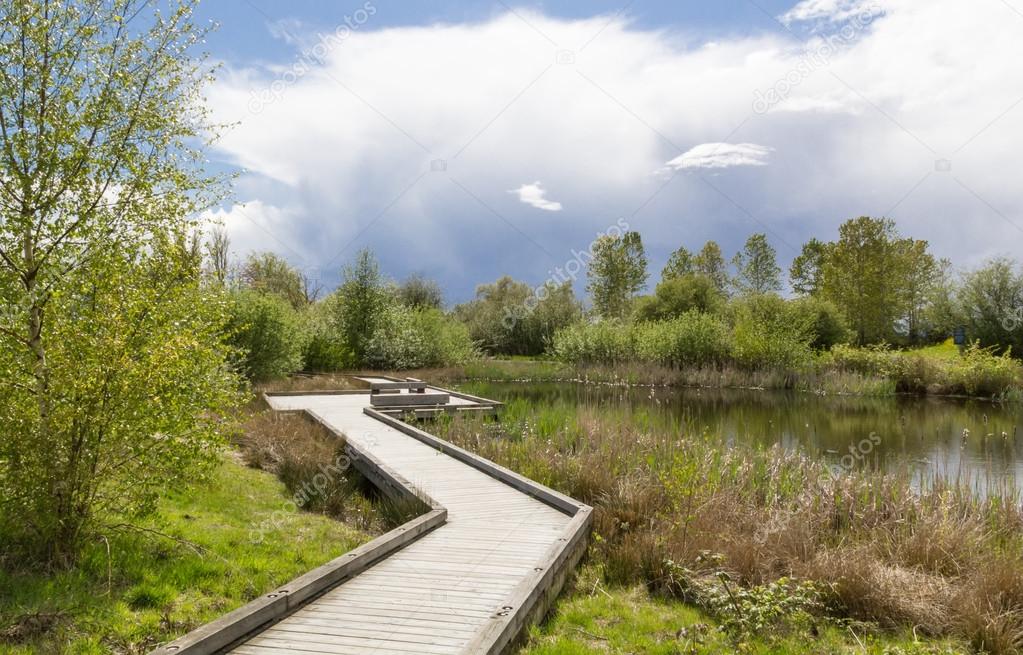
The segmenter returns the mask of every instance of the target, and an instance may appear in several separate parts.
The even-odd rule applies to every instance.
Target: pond
[[[466,390],[503,402],[521,401],[537,406],[554,406],[570,412],[580,410],[627,412],[641,425],[670,434],[709,434],[733,443],[776,444],[822,458],[833,467],[872,466],[890,469],[909,466],[917,482],[938,478],[964,481],[982,492],[995,484],[1023,488],[1023,406],[1015,403],[999,403],[970,399],[900,396],[885,398],[830,396],[774,391],[630,387],[559,383],[480,382],[463,385]]]

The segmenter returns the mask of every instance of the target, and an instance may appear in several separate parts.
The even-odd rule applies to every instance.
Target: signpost
[[[966,330],[964,326],[958,326],[954,328],[953,337],[954,344],[959,347],[960,355],[964,351],[966,344]]]

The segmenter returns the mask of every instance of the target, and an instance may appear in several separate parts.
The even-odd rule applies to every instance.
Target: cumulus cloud
[[[242,169],[237,195],[268,212],[255,218],[265,230],[238,216],[231,223],[244,240],[288,254],[281,241],[304,258],[333,271],[358,247],[372,246],[396,278],[418,269],[443,281],[456,301],[472,295],[474,285],[506,273],[537,283],[622,216],[643,233],[653,271],[682,243],[697,248],[710,237],[735,252],[750,232],[766,231],[785,263],[808,237],[835,238],[838,223],[856,215],[889,215],[903,233],[932,242],[935,252],[965,266],[1023,243],[1023,190],[1015,179],[1023,137],[1023,83],[1016,70],[1023,55],[1020,16],[1000,2],[877,0],[882,10],[870,25],[820,59],[807,60],[807,44],[782,29],[705,41],[692,33],[641,29],[622,16],[563,20],[522,9],[477,22],[378,29],[371,19],[321,59],[265,63],[229,62],[208,95],[217,121],[236,124],[216,145],[218,159]],[[827,39],[827,25],[838,31],[855,2],[818,0],[795,4],[786,19],[816,21],[813,39]],[[526,200],[533,179],[556,191],[562,219],[550,222]],[[669,161],[678,167],[729,166],[727,174],[709,180],[697,175],[651,176]],[[758,92],[771,89],[779,99],[770,111],[757,111]]]
[[[737,166],[764,166],[771,149],[767,147],[751,143],[732,144],[728,143],[704,143],[691,148],[681,155],[667,162],[666,166],[677,170],[693,168],[725,168]]]
[[[510,190],[509,193],[516,194],[521,202],[539,209],[550,211],[561,211],[562,207],[560,202],[553,201],[546,199],[546,190],[542,188],[541,182],[537,181],[531,184],[523,184],[518,189]]]

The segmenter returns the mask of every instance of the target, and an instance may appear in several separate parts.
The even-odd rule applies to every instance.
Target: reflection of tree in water
[[[641,429],[672,434],[706,434],[732,443],[751,442],[767,446],[778,444],[836,461],[874,432],[880,437],[880,444],[858,462],[865,466],[897,466],[907,463],[923,473],[957,476],[1013,475],[1023,483],[1023,409],[1019,405],[968,399],[900,396],[892,398],[845,396],[819,396],[805,393],[724,389],[696,389],[624,387],[562,383],[487,383],[473,386],[475,392],[500,399],[521,399],[537,406],[556,408],[558,413],[571,415],[581,408],[625,417]]]

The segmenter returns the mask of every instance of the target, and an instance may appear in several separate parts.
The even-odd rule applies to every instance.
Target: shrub
[[[830,301],[811,296],[794,299],[788,302],[789,314],[794,324],[805,326],[812,336],[811,347],[817,350],[826,350],[840,343],[847,343],[852,336],[844,316],[835,304]]]
[[[477,353],[466,326],[436,309],[413,309],[403,305],[393,304],[381,313],[377,327],[367,345],[366,362],[372,366],[391,369],[409,369],[462,364],[476,357]]]
[[[237,349],[238,366],[245,375],[255,381],[266,380],[287,375],[301,369],[304,340],[298,315],[286,301],[274,295],[264,294],[249,290],[238,290],[231,293],[230,316],[227,328],[228,341]]]
[[[313,372],[331,372],[353,368],[357,365],[352,351],[345,346],[341,336],[332,320],[332,303],[336,301],[336,297],[331,296],[322,302],[312,305],[302,313],[301,318],[307,336],[303,351],[303,361],[305,370]]]
[[[775,294],[748,297],[733,303],[729,310],[733,323],[733,346],[732,355],[735,363],[746,369],[759,369],[774,368],[788,371],[805,367],[811,360],[811,347],[812,337],[810,324],[793,321],[789,304]]]
[[[634,335],[629,326],[616,321],[602,321],[592,324],[578,323],[556,332],[549,349],[550,354],[559,360],[575,364],[614,364],[632,361],[636,354]]]
[[[724,298],[711,279],[704,275],[691,273],[667,279],[658,284],[654,295],[640,298],[637,303],[635,313],[636,319],[645,321],[660,320],[673,318],[694,310],[713,313],[719,310],[723,304]]]
[[[633,329],[636,334],[636,351],[640,359],[654,363],[674,367],[715,364],[723,363],[729,358],[731,348],[727,325],[716,317],[696,311],[690,311],[673,320],[636,325]]]

